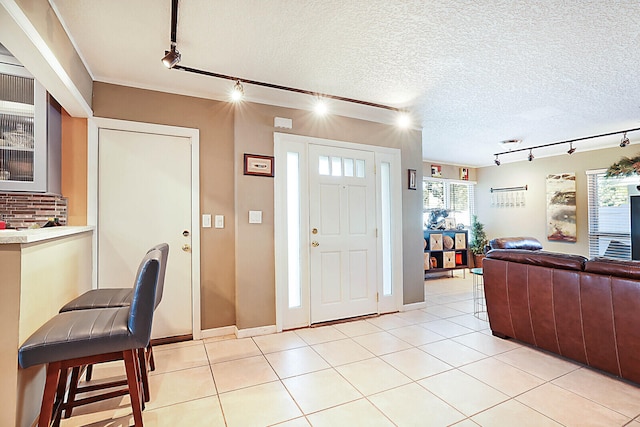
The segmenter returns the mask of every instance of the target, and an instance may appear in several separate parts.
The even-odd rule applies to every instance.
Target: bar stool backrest
[[[157,288],[156,292],[154,309],[157,308],[162,299],[163,294],[164,282],[169,250],[169,245],[166,243],[162,243],[155,246],[148,251],[159,250],[161,253],[159,274]]]
[[[149,344],[158,283],[161,266],[162,252],[156,249],[150,251],[146,254],[139,267],[134,288],[133,298],[130,307],[129,317],[127,327],[137,342],[137,348],[144,348]]]

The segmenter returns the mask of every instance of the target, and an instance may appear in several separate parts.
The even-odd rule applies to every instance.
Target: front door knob
[[[319,246],[319,242],[315,241],[313,241],[312,244],[313,247],[317,247]]]

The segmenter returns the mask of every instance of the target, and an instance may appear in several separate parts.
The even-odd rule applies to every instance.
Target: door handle
[[[191,250],[191,246],[189,244],[185,244],[182,246],[182,250],[185,252],[190,252]]]
[[[319,246],[319,242],[315,241],[314,241],[310,244],[314,247],[318,247]]]

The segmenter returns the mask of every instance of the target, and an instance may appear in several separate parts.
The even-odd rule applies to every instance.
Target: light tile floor
[[[425,281],[426,308],[340,324],[243,339],[228,337],[154,347],[157,368],[150,378],[152,399],[143,414],[146,426],[345,426],[583,426],[640,426],[640,388],[567,360],[512,341],[492,337],[487,323],[473,316],[471,276]],[[73,417],[62,421],[62,426],[122,427],[133,424],[128,397],[101,402],[76,409]],[[105,364],[95,368],[95,381],[121,375],[121,365]]]

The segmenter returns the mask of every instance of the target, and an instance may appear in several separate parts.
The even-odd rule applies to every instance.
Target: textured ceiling
[[[497,142],[507,139],[523,139],[520,148],[640,126],[640,1],[632,0],[449,1],[401,0],[192,0],[180,2],[177,39],[183,65],[219,73],[409,109],[413,113],[416,127],[423,127],[423,158],[433,161],[472,166],[492,164],[494,153],[504,150]],[[95,80],[224,100],[232,82],[166,69],[159,62],[170,41],[170,0],[121,0],[99,1],[50,0],[77,46]],[[310,104],[308,97],[248,85],[244,86],[248,100],[302,108]],[[334,112],[373,120],[390,121],[389,112],[334,102]],[[620,135],[577,143],[578,150],[618,145]],[[503,162],[525,160],[527,152],[502,156]],[[536,157],[563,152],[569,147],[535,151]],[[640,132],[629,134],[632,144],[640,141]]]

